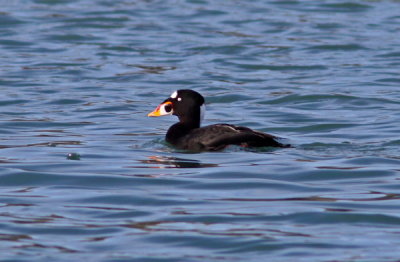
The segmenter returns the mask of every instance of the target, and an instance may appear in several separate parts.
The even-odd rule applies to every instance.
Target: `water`
[[[0,246],[2,261],[264,261],[393,261],[399,258],[400,231],[399,116],[400,17],[398,1],[172,1],[15,0],[2,2],[0,12]],[[177,120],[173,117],[149,118],[145,115],[175,90],[182,88],[195,89],[207,97],[206,124],[222,122],[243,125],[286,138],[295,148],[279,149],[245,150],[233,147],[221,152],[192,154],[175,150],[163,142],[165,131]]]

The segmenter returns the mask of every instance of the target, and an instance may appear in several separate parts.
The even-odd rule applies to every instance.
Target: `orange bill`
[[[164,107],[169,104],[171,105],[173,104],[169,101],[162,103],[153,111],[151,112],[146,116],[153,117],[157,117],[161,116],[169,114],[166,112],[165,111]]]

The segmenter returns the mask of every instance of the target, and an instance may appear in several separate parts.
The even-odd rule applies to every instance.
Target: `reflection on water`
[[[352,201],[378,201],[387,200],[400,199],[400,194],[387,193],[379,192],[372,191],[372,192],[357,194],[353,194],[354,196],[353,198],[347,197],[326,197],[316,196],[304,197],[282,198],[232,198],[218,199],[223,201],[256,202],[260,202],[266,201],[264,202],[281,201],[306,201],[329,202]],[[377,194],[382,196],[374,197],[368,197],[368,195],[377,195]]]
[[[0,145],[0,149],[10,148],[25,147],[29,147],[46,146],[53,147],[60,146],[73,145],[75,146],[80,145],[83,143],[80,141],[54,141],[52,142],[44,142],[28,144],[18,145]]]
[[[180,158],[175,157],[157,156],[149,156],[148,159],[138,161],[142,163],[147,165],[143,166],[130,166],[133,168],[161,168],[159,169],[168,168],[199,168],[214,167],[218,167],[218,165],[217,164],[207,163],[203,163],[197,160]]]

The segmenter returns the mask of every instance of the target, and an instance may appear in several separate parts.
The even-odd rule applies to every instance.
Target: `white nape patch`
[[[206,109],[205,104],[204,104],[200,106],[200,125],[204,119]]]
[[[176,99],[178,95],[177,91],[176,91],[172,93],[170,97],[175,99],[175,97]]]

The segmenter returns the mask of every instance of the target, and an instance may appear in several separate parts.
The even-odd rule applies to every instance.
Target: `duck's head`
[[[176,91],[172,93],[170,97],[162,102],[155,110],[148,114],[149,117],[155,117],[167,115],[175,115],[179,117],[180,122],[188,123],[192,122],[196,122],[200,123],[204,115],[205,107],[205,101],[203,96],[197,92],[189,89],[182,89]]]

